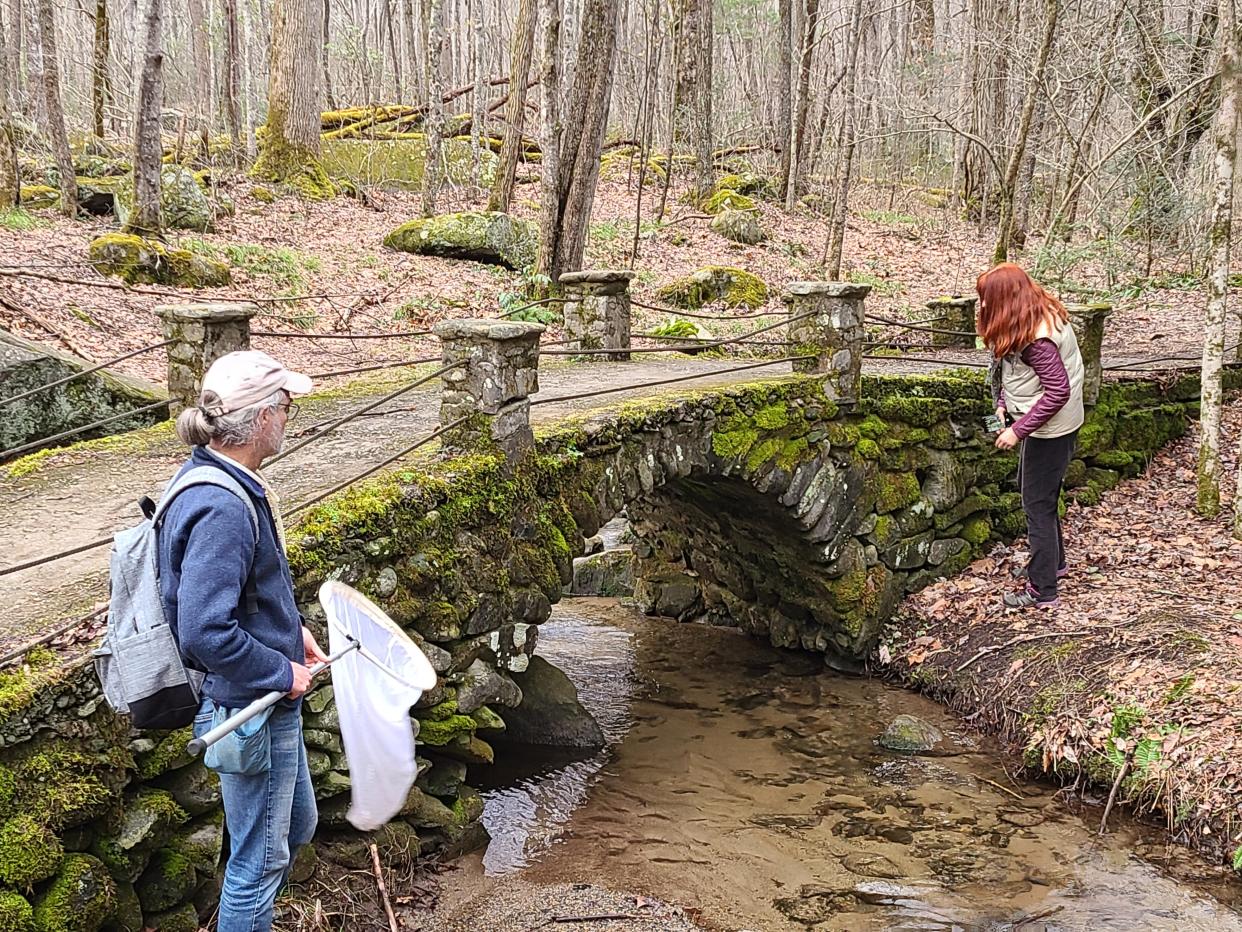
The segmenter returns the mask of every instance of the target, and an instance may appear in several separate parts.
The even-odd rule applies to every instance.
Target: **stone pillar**
[[[260,311],[256,305],[248,303],[204,303],[157,306],[154,311],[161,319],[165,339],[175,341],[166,348],[168,364],[167,375],[171,417],[175,417],[185,407],[197,404],[205,372],[217,358],[230,352],[250,349],[250,320]]]
[[[433,325],[433,333],[443,342],[443,363],[465,362],[442,375],[443,387],[440,411],[441,424],[446,425],[466,415],[485,414],[487,419],[465,424],[447,435],[446,444],[460,449],[469,448],[488,438],[499,445],[510,460],[516,460],[534,445],[529,420],[530,395],[538,391],[539,336],[546,330],[541,324],[487,320],[446,320]]]
[[[630,346],[631,322],[630,282],[636,276],[636,272],[625,270],[588,270],[563,273],[558,282],[564,287],[566,300],[563,306],[563,319],[569,350],[608,349],[628,350]],[[603,357],[613,361],[627,361],[631,358],[629,352],[619,352]]]
[[[939,347],[958,347],[972,349],[976,346],[976,313],[977,297],[955,295],[936,298],[926,304],[934,319],[929,323],[933,328],[967,334],[961,336],[938,333],[932,333],[932,345]]]
[[[788,336],[792,353],[797,355],[814,354],[814,359],[794,361],[793,366],[795,372],[823,373],[827,397],[842,403],[853,403],[858,400],[861,388],[861,369],[864,333],[864,301],[871,285],[840,282],[811,281],[790,283],[782,299],[787,304],[789,317]],[[810,317],[794,320],[807,313],[815,313]]]
[[[1072,305],[1068,308],[1085,369],[1085,375],[1083,393],[1085,405],[1092,406],[1096,404],[1102,379],[1102,344],[1106,319],[1112,312],[1111,304],[1100,302],[1087,305]]]

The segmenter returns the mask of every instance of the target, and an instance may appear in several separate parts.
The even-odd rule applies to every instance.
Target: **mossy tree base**
[[[325,200],[334,197],[338,192],[316,153],[285,143],[279,144],[261,137],[258,158],[250,173],[257,180],[286,185],[308,200]]]

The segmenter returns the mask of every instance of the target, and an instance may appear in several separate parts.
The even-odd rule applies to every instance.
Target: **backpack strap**
[[[260,539],[260,528],[258,514],[250,495],[233,476],[223,469],[212,465],[192,467],[176,478],[165,491],[151,517],[152,525],[159,526],[165,512],[176,496],[186,489],[196,485],[213,485],[227,490],[241,500],[247,509],[255,536],[256,548]],[[244,592],[247,614],[253,615],[258,613],[257,581],[252,570],[247,577]]]

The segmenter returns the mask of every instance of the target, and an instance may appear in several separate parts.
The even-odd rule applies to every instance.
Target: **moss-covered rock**
[[[210,232],[214,227],[212,203],[198,178],[188,169],[178,165],[165,165],[161,171],[161,182],[160,201],[162,222],[166,228]],[[118,220],[122,225],[126,225],[134,203],[134,188],[132,176],[126,176],[116,184],[114,192],[115,212]]]
[[[138,779],[147,781],[167,772],[190,764],[195,759],[187,751],[187,746],[192,736],[192,729],[188,726],[172,732],[160,739],[152,750],[136,757]]]
[[[538,231],[534,224],[499,212],[463,212],[413,220],[397,228],[385,237],[384,245],[399,251],[495,264],[515,269],[523,269],[533,264],[538,241]]]
[[[764,241],[768,237],[761,225],[756,212],[732,209],[725,209],[718,213],[710,223],[710,229],[726,239],[746,245],[753,245]]]
[[[6,821],[0,829],[0,881],[16,888],[27,888],[55,874],[61,863],[64,853],[60,839],[44,824],[30,814],[20,814]]]
[[[23,185],[20,190],[21,205],[30,209],[40,209],[53,207],[59,202],[59,191],[55,188],[48,185]]]
[[[0,890],[0,932],[35,932],[33,909],[29,901],[20,894],[12,890]]]
[[[199,922],[197,912],[192,904],[187,903],[179,907],[163,912],[149,915],[145,917],[145,928],[151,932],[198,932],[201,926]]]
[[[91,855],[73,854],[66,857],[57,876],[36,901],[33,912],[35,928],[41,932],[97,932],[101,924],[114,912],[116,905],[116,884],[102,863]]]
[[[927,753],[935,750],[943,740],[943,735],[935,726],[915,716],[902,714],[896,717],[877,740],[878,744],[886,749],[905,753]]]
[[[659,289],[657,293],[659,298],[675,306],[690,309],[697,309],[709,304],[720,303],[727,307],[742,307],[757,309],[766,303],[769,295],[767,286],[758,276],[738,268],[723,266],[707,266],[672,282]]]
[[[89,256],[92,266],[102,274],[118,277],[131,284],[160,284],[186,288],[220,287],[231,283],[230,269],[223,263],[197,255],[187,250],[169,249],[161,243],[125,233],[107,233],[93,240],[89,248]]]
[[[187,898],[195,889],[197,882],[196,872],[189,858],[182,852],[167,847],[154,853],[145,871],[134,885],[144,913],[159,912],[170,909]]]
[[[715,215],[729,210],[734,211],[754,211],[757,207],[751,198],[732,190],[726,189],[717,189],[705,198],[702,204],[702,209],[707,213]]]

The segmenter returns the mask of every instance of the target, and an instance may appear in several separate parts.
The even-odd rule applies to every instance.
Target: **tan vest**
[[[1069,378],[1071,393],[1069,401],[1046,423],[1030,435],[1039,438],[1051,438],[1063,436],[1077,430],[1084,422],[1083,388],[1085,369],[1072,326],[1067,322],[1051,332],[1047,326],[1040,327],[1037,338],[1050,338],[1056,345]],[[1043,388],[1034,370],[1020,359],[1020,351],[1009,354],[1002,361],[1002,383],[1007,411],[1017,418],[1028,412],[1043,395]]]

